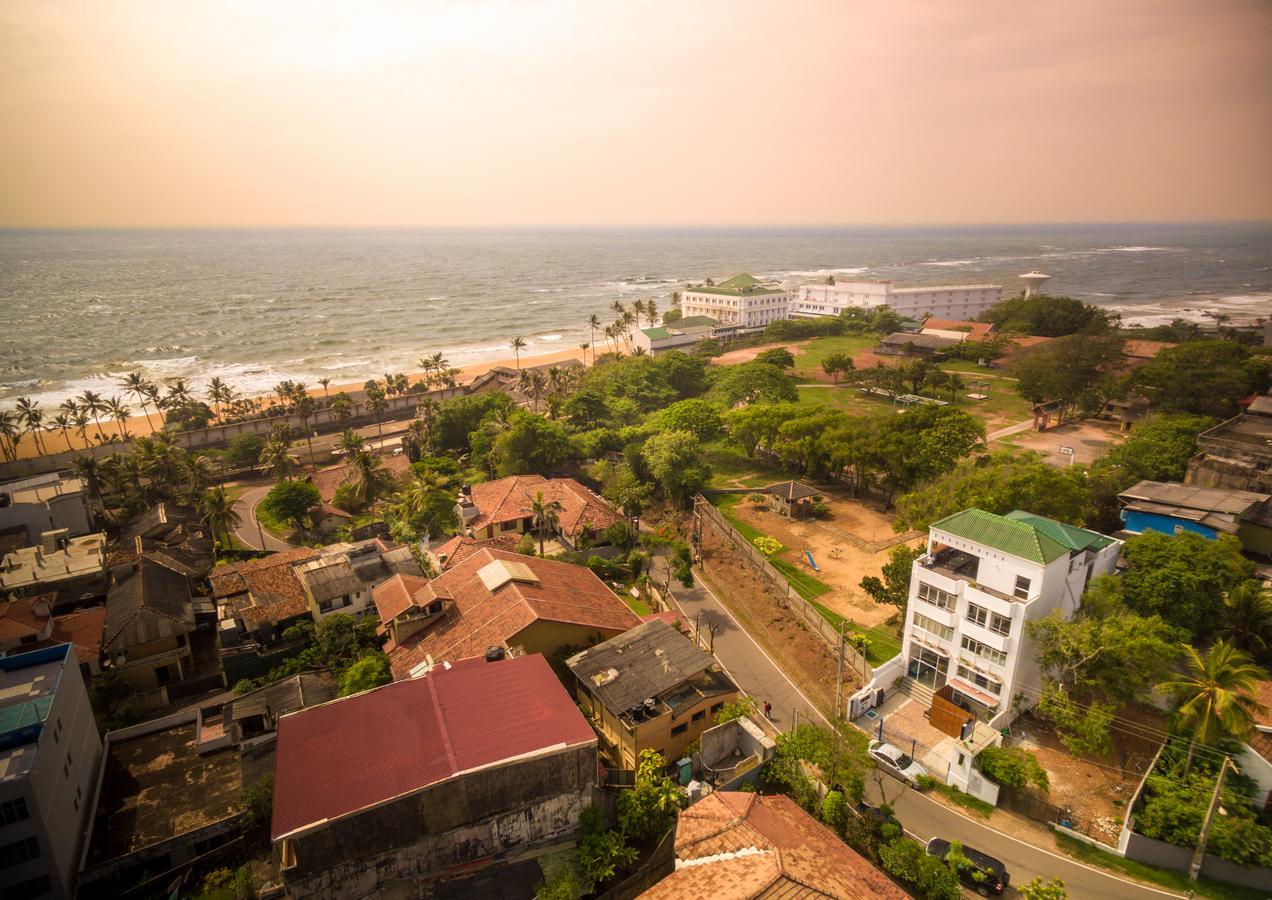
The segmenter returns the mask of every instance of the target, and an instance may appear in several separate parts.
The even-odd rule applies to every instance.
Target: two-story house
[[[601,736],[605,753],[617,768],[636,769],[642,750],[657,750],[668,762],[681,758],[690,744],[714,724],[714,715],[737,698],[738,689],[716,664],[714,658],[666,622],[656,618],[569,658],[566,663],[576,680],[576,698]]]
[[[132,572],[111,589],[107,597],[103,649],[105,665],[122,676],[135,690],[144,692],[161,689],[171,682],[185,680],[193,674],[194,665],[190,639],[196,627],[194,603],[189,581],[185,576],[143,556]]]
[[[934,523],[929,530],[927,553],[914,563],[903,640],[905,689],[917,698],[930,702],[934,693],[997,728],[1007,725],[1018,712],[1033,705],[1041,686],[1041,677],[1024,624],[1058,610],[1069,617],[1078,609],[1083,591],[1093,576],[1112,573],[1122,544],[1113,538],[1021,511],[1002,516],[970,508]]]
[[[478,540],[485,540],[508,534],[537,533],[534,518],[534,502],[541,495],[545,504],[555,503],[555,525],[545,529],[547,540],[559,543],[560,549],[577,550],[584,544],[593,545],[603,543],[605,529],[625,519],[599,496],[572,478],[545,478],[539,475],[519,475],[464,487],[457,499],[456,511],[464,536]]]

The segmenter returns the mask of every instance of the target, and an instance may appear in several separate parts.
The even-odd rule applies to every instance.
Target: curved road
[[[278,551],[291,549],[294,545],[272,535],[260,527],[256,515],[256,507],[273,486],[273,481],[268,482],[243,483],[244,492],[235,502],[234,508],[240,519],[240,523],[235,532],[235,540],[248,549]],[[262,535],[265,546],[261,546]]]

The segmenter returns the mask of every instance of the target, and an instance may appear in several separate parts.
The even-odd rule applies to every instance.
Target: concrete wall
[[[597,776],[596,749],[594,744],[474,772],[442,783],[281,842],[284,881],[289,895],[332,899],[365,896],[380,884],[397,881],[411,881],[417,889],[461,866],[524,852],[539,845],[545,849],[577,834],[579,814],[590,803]]]
[[[1194,848],[1179,847],[1132,832],[1129,837],[1124,854],[1126,858],[1165,868],[1187,872],[1190,867]],[[1204,856],[1200,872],[1205,877],[1240,885],[1258,890],[1266,890],[1272,883],[1272,868],[1241,866],[1208,853]]]
[[[1236,763],[1242,774],[1252,779],[1256,785],[1256,792],[1254,798],[1254,803],[1257,808],[1262,809],[1266,807],[1272,794],[1272,764],[1248,744],[1242,744],[1242,751],[1236,758]]]

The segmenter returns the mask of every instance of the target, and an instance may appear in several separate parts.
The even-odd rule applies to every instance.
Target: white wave
[[[976,264],[984,258],[975,258],[973,259],[930,261],[924,262],[922,265],[940,267],[958,267]]]
[[[546,342],[557,342],[561,340],[563,336],[560,334],[549,334],[545,335],[536,336],[535,340],[540,340]]]
[[[563,292],[569,289],[562,287],[558,287],[554,288],[540,288],[531,290],[534,293],[554,293]]]
[[[444,296],[433,296],[427,298],[427,302],[432,302],[444,300],[447,298]]]
[[[765,273],[757,277],[779,280],[789,278],[824,278],[833,275],[859,275],[870,271],[870,267],[841,267],[839,268],[827,268],[811,270],[790,270],[771,273]]]
[[[1145,303],[1110,304],[1109,307],[1121,313],[1125,324],[1149,327],[1168,324],[1175,319],[1214,325],[1215,314],[1225,314],[1231,317],[1231,325],[1253,324],[1258,318],[1265,316],[1272,307],[1272,291],[1260,293],[1217,296],[1202,300],[1196,297],[1174,300],[1170,299]]]

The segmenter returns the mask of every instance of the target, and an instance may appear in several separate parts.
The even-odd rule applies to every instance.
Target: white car
[[[909,755],[905,753],[895,746],[885,742],[874,740],[869,743],[868,750],[871,755],[885,770],[912,785],[916,784],[918,777],[928,775],[926,769]]]

